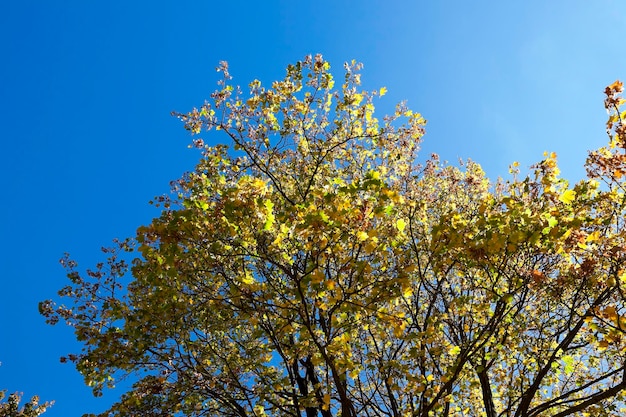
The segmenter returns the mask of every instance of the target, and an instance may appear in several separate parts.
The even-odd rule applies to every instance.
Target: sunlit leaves
[[[403,232],[406,226],[406,221],[403,219],[401,218],[396,221],[396,225],[397,229],[401,232]]]
[[[591,177],[572,186],[561,177],[555,153],[546,153],[524,178],[517,162],[511,165],[512,178],[491,183],[478,164],[469,160],[453,167],[434,156],[417,158],[425,120],[401,103],[390,116],[377,117],[375,103],[387,90],[362,91],[359,63],[346,63],[344,79],[336,85],[328,63],[319,55],[289,66],[284,79],[266,86],[254,80],[245,93],[229,84],[228,65],[219,65],[223,77],[210,102],[186,114],[177,114],[192,133],[214,131],[227,145],[209,146],[199,139],[193,142],[203,153],[195,170],[174,183],[173,198],[156,199],[165,207],[160,217],[138,229],[136,238],[107,251],[108,260],[83,277],[70,259],[63,259],[72,283],[59,293],[73,301],[68,308],[44,301],[39,308],[51,323],[63,320],[74,326],[78,340],[85,342],[83,353],[69,356],[97,395],[117,377],[136,374],[138,381],[106,415],[180,415],[297,416],[433,416],[501,415],[514,416],[566,415],[584,411],[622,407],[626,316],[622,295],[626,281],[625,188],[626,161],[622,147],[621,83],[607,87],[610,146],[591,153],[587,166]],[[124,258],[136,250],[129,276]]]
[[[565,204],[571,204],[574,199],[575,199],[576,193],[574,190],[566,190],[564,193],[559,196],[559,200]]]

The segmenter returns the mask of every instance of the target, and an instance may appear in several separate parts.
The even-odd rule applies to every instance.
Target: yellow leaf
[[[367,254],[371,254],[372,253],[376,250],[377,246],[376,242],[372,240],[371,240],[365,245],[364,249]]]
[[[360,105],[360,104],[363,99],[363,95],[358,93],[356,93],[352,95],[350,102],[350,104],[357,106]]]
[[[255,178],[252,183],[252,185],[256,188],[261,190],[265,188],[266,186],[266,184],[264,180],[260,178]],[[272,201],[268,202],[271,203],[271,202]]]
[[[560,201],[566,204],[570,204],[574,199],[576,195],[576,192],[573,190],[566,190],[559,198]]]
[[[398,219],[396,222],[396,226],[399,231],[401,232],[405,229],[406,225],[406,223],[404,219]]]
[[[315,284],[319,284],[320,283],[325,279],[325,275],[321,270],[317,269],[312,273],[311,278],[311,282]]]
[[[250,272],[251,271],[246,271],[244,277],[242,278],[242,282],[245,284],[249,285],[254,283],[256,281]]]
[[[601,234],[599,231],[594,231],[587,236],[585,240],[588,242],[594,242],[600,240]]]
[[[387,88],[386,87],[382,87],[381,89],[380,87],[379,95],[380,97],[384,96],[387,92]]]
[[[450,348],[448,353],[452,356],[455,356],[459,354],[461,350],[462,349],[458,346],[452,346],[454,347]]]
[[[406,321],[398,321],[394,323],[393,330],[394,336],[400,338],[404,333],[407,325]]]
[[[413,290],[411,287],[407,286],[408,287],[403,288],[403,294],[402,292],[403,297],[408,298],[410,298],[413,294]]]
[[[616,320],[617,316],[618,316],[617,313],[616,308],[613,306],[609,306],[604,310],[604,314],[608,319],[612,320]]]
[[[323,410],[329,410],[330,406],[331,397],[330,394],[325,394],[323,398],[323,404],[322,406]]]
[[[357,237],[359,240],[360,241],[364,241],[368,239],[369,237],[368,233],[363,231],[361,231],[357,233]]]

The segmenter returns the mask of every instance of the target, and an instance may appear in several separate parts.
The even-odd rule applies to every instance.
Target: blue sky
[[[363,79],[365,88],[387,87],[389,92],[378,104],[379,110],[390,112],[401,99],[429,120],[423,153],[438,152],[445,159],[470,158],[482,164],[491,178],[506,174],[508,165],[517,159],[524,168],[541,159],[544,151],[556,151],[565,177],[581,179],[586,152],[606,143],[602,90],[617,78],[626,80],[626,3],[621,0],[496,2],[490,1],[289,1],[167,2],[163,1],[51,2],[22,0],[4,3],[0,19],[0,133],[4,204],[0,205],[0,362],[0,388],[57,401],[45,416],[68,417],[104,410],[122,393],[117,389],[96,400],[71,365],[59,363],[58,357],[80,349],[68,327],[48,327],[37,313],[37,302],[52,297],[67,282],[58,260],[66,250],[86,268],[100,259],[99,248],[115,238],[128,236],[158,213],[146,203],[154,196],[168,192],[168,183],[194,167],[199,153],[186,147],[191,138],[169,111],[186,111],[203,103],[215,86],[214,68],[220,60],[228,60],[235,83],[246,85],[255,77],[267,83],[283,76],[286,65],[318,51],[328,59],[340,78],[344,61],[355,59],[364,63]],[[213,142],[225,139],[214,134],[202,137]]]

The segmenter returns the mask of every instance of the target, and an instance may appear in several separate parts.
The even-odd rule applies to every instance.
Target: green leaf
[[[564,373],[568,375],[572,374],[574,370],[574,365],[575,361],[573,357],[569,355],[565,355],[561,357],[561,360],[565,363],[564,369]]]

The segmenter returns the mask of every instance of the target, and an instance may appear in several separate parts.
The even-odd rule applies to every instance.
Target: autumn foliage
[[[362,92],[358,63],[346,64],[344,77],[336,87],[329,64],[318,55],[288,67],[286,77],[268,87],[254,80],[245,94],[231,85],[226,63],[218,67],[223,77],[208,103],[180,117],[192,134],[212,131],[226,143],[210,147],[198,138],[193,142],[203,155],[195,170],[174,183],[172,195],[155,200],[163,213],[129,239],[106,251],[108,260],[83,274],[67,256],[63,261],[72,284],[59,291],[67,306],[44,301],[39,307],[50,323],[65,321],[73,326],[84,350],[63,359],[74,362],[96,394],[129,374],[136,383],[105,416],[363,416],[604,416],[625,414],[626,364],[626,250],[625,209],[626,139],[621,82],[607,87],[609,146],[590,153],[587,163],[588,178],[572,185],[560,177],[555,154],[548,154],[524,176],[513,163],[510,180],[489,181],[478,164],[471,161],[455,166],[417,154],[426,120],[401,104],[391,116],[377,117],[373,102],[386,91]]]
[[[6,391],[0,391],[0,417],[37,417],[43,414],[53,403],[51,402],[40,404],[37,396],[32,397],[31,400],[20,406],[21,398],[21,394],[17,393],[10,394],[5,401]]]

